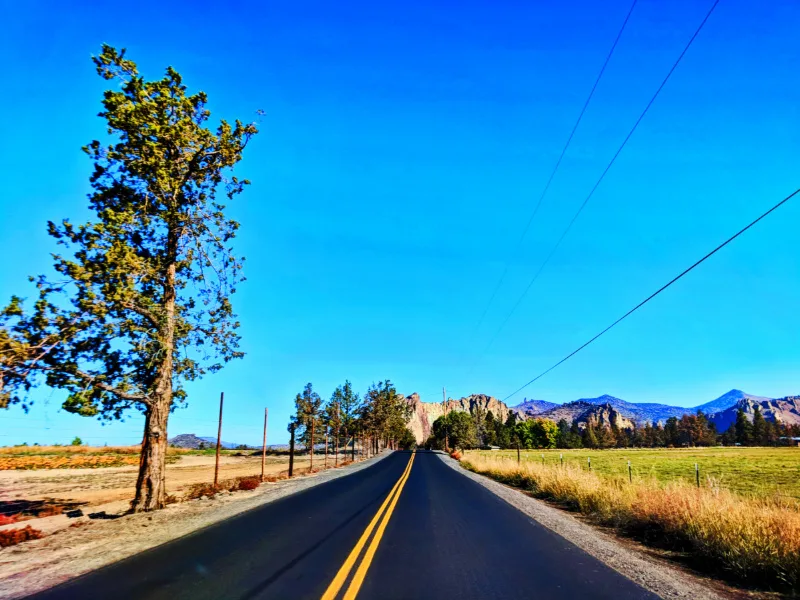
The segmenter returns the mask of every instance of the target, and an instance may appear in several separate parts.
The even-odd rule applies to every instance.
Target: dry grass
[[[44,536],[41,531],[33,528],[29,525],[25,527],[17,529],[0,531],[0,548],[12,546],[30,540],[39,539]]]
[[[133,446],[110,447],[78,446],[30,446],[0,447],[0,470],[60,469],[65,468],[94,468],[128,466],[134,466],[139,464],[140,445]],[[168,462],[176,460],[180,455],[187,454],[193,451],[179,448],[169,448],[167,454]]]
[[[632,484],[623,479],[612,479],[568,465],[564,468],[532,462],[517,463],[515,459],[471,456],[462,463],[466,468],[531,492],[534,496],[554,501],[569,509],[583,513],[593,521],[654,544],[669,546],[689,552],[698,564],[726,573],[732,578],[749,584],[797,591],[800,586],[800,513],[796,502],[777,498],[746,498],[713,486],[698,488],[679,482],[661,485],[654,481],[636,481]]]

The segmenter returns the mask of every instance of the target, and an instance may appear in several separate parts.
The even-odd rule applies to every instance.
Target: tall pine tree
[[[1,403],[25,402],[27,392],[41,373],[47,385],[69,392],[62,408],[77,414],[117,420],[130,409],[144,413],[145,421],[139,473],[132,510],[143,511],[161,508],[165,502],[165,469],[168,418],[172,410],[186,402],[184,383],[221,368],[225,362],[241,356],[236,318],[230,300],[241,278],[241,262],[230,247],[239,225],[227,217],[218,192],[232,200],[250,183],[229,174],[256,130],[255,125],[222,121],[214,130],[209,129],[206,93],[188,94],[179,73],[170,66],[162,79],[147,82],[124,53],[104,44],[101,54],[93,58],[99,76],[118,85],[104,94],[102,117],[106,122],[110,142],[92,141],[83,151],[94,161],[89,206],[94,215],[91,221],[78,226],[67,220],[49,224],[49,233],[66,249],[64,255],[54,255],[55,280],[43,276],[36,279],[39,297],[29,315],[18,297],[0,314]]]

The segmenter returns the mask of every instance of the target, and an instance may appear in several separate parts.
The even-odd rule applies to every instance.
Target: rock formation
[[[437,418],[445,414],[445,408],[443,402],[422,402],[418,394],[414,393],[405,398],[412,410],[408,426],[414,435],[418,443],[422,443],[430,436],[433,424]],[[479,407],[488,412],[492,412],[494,418],[506,421],[511,410],[505,403],[493,397],[483,394],[474,394],[467,397],[458,399],[447,399],[447,411],[462,411],[472,413]]]
[[[787,425],[800,424],[800,396],[790,396],[784,398],[769,400],[758,400],[749,397],[740,400],[733,406],[723,411],[710,415],[709,419],[716,427],[718,432],[723,432],[736,422],[737,413],[740,408],[751,423],[756,405],[760,408],[762,414],[767,421],[783,423]]]

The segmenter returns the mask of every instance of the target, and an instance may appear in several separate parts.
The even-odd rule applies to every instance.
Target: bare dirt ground
[[[18,470],[0,471],[0,500],[51,500],[81,504],[83,509],[90,508],[116,501],[128,501],[133,498],[138,466],[104,468]],[[215,456],[189,455],[180,457],[172,464],[167,464],[167,492],[180,497],[192,484],[213,482]],[[251,475],[261,475],[261,456],[221,456],[219,478],[222,480]],[[267,457],[265,472],[268,476],[288,469],[288,457]],[[295,463],[298,468],[308,468],[308,458],[296,458]],[[320,460],[315,458],[315,467],[319,466]]]
[[[85,515],[102,512],[112,516],[125,513],[134,494],[137,466],[104,468],[16,470],[0,471],[0,514],[14,514],[28,506],[43,506],[66,510],[80,508]],[[213,482],[215,456],[188,455],[179,457],[174,463],[167,465],[167,492],[180,500],[193,484]],[[261,476],[261,456],[232,456],[220,456],[219,482],[246,476]],[[16,523],[0,525],[0,531],[29,525],[47,534],[69,527],[76,521],[62,514],[22,520]],[[286,473],[288,469],[288,456],[267,456],[264,476]],[[309,458],[295,457],[295,472],[300,473],[309,470]],[[324,457],[314,456],[314,469],[321,469],[324,464]],[[328,466],[333,467],[334,457],[329,455]]]
[[[254,491],[224,492],[211,499],[205,498],[173,504],[160,511],[127,515],[111,520],[69,519],[61,515],[26,521],[10,527],[14,528],[29,524],[49,534],[43,538],[0,549],[0,599],[23,597],[168,541],[268,502],[370,466],[391,453],[385,452],[379,456],[343,467],[262,485]],[[94,494],[103,501],[125,493],[125,500],[114,500],[126,509],[136,472],[124,467],[109,469],[75,469],[71,479],[63,472],[11,472],[0,472],[0,489],[7,495],[6,483],[16,481],[15,494],[60,494],[64,498],[90,498]],[[213,480],[213,457],[190,456],[168,468],[167,486],[176,493],[194,482],[204,482]],[[228,457],[220,474],[221,479],[260,474],[260,459]],[[280,458],[267,465],[273,474],[286,469],[287,460]],[[308,466],[307,461],[295,462],[300,469]],[[42,526],[58,519],[57,526]],[[315,457],[314,468],[322,467]],[[104,486],[97,490],[92,490],[91,485]]]

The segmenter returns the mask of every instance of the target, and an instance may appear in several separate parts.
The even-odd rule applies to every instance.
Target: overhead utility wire
[[[576,221],[630,139],[677,67],[701,31],[718,4],[720,0],[715,0],[713,4],[656,90],[615,153],[566,227],[558,240],[508,314],[487,345],[482,354],[486,353],[522,302],[533,285],[556,252]]]
[[[637,2],[634,0],[620,28],[588,95],[555,164],[532,212],[510,257],[516,256],[529,229],[542,204],[545,197],[578,128],[610,60],[624,31]],[[505,262],[503,271],[475,328],[475,333],[480,328],[508,273],[510,259]]]
[[[549,368],[507,396],[504,401],[509,399],[563,363],[589,345],[636,311],[709,258],[781,206],[800,193],[800,187],[739,231],[704,256],[660,288],[631,309],[599,333]]]

